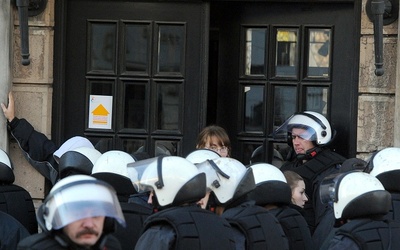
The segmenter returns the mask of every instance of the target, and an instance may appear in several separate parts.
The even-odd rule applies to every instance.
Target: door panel
[[[211,6],[211,29],[218,33],[219,52],[218,75],[218,94],[216,122],[228,130],[233,146],[233,156],[248,165],[253,154],[258,156],[258,160],[271,162],[276,157],[280,157],[284,160],[289,151],[285,141],[272,139],[270,134],[292,114],[297,111],[310,110],[319,112],[326,116],[338,133],[338,135],[331,146],[343,156],[355,155],[355,143],[356,120],[358,61],[359,41],[356,36],[359,32],[359,23],[355,23],[356,17],[357,3],[304,3],[292,2],[288,3],[266,2],[229,2],[229,6],[222,2],[213,2]]]
[[[60,131],[56,131],[61,141],[78,134],[84,134],[94,142],[103,145],[102,150],[119,149],[132,153],[138,151],[146,151],[152,156],[161,154],[176,155],[185,155],[194,149],[196,136],[205,123],[204,101],[205,69],[207,62],[204,55],[206,42],[208,5],[203,3],[134,2],[118,1],[80,1],[74,0],[61,3],[66,19],[64,25],[66,42],[65,51],[65,80],[60,90],[65,101],[60,113]],[[90,106],[91,98],[98,96],[112,96],[112,107],[104,116],[111,117],[111,126],[102,128],[91,126],[93,121],[88,119],[91,113]]]

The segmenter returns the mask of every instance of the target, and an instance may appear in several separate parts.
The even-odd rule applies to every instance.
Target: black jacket
[[[15,138],[23,152],[25,157],[30,164],[42,175],[54,185],[58,178],[58,165],[53,157],[53,153],[57,150],[55,143],[50,140],[43,134],[35,130],[31,124],[27,120],[23,119],[18,119],[16,116],[12,121],[8,123],[8,127],[11,132],[12,136]]]
[[[13,217],[10,215],[0,211],[0,250],[7,250],[16,249],[18,242],[27,237],[30,235],[26,228]]]

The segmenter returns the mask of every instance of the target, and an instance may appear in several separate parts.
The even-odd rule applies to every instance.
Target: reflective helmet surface
[[[42,205],[44,208],[39,210],[44,212],[42,215],[45,222],[45,230],[51,231],[60,229],[71,223],[88,217],[103,216],[112,218],[125,227],[125,220],[118,200],[114,189],[108,184],[93,177],[85,175],[74,175],[65,178],[56,183]]]
[[[134,158],[129,154],[123,151],[116,150],[112,150],[104,153],[98,158],[94,165],[92,170],[92,174],[99,173],[112,173],[124,176],[128,178],[130,178],[127,165],[130,163],[135,162]]]
[[[239,161],[232,158],[223,157],[213,160],[209,160],[197,165],[200,172],[204,172],[206,174],[207,184],[207,188],[214,193],[218,203],[225,204],[231,201],[241,197],[249,192],[255,188],[254,176],[251,168],[247,168]]]
[[[53,155],[56,161],[59,162],[59,160],[64,153],[71,150],[82,147],[93,148],[94,148],[93,144],[86,138],[81,136],[74,136],[63,143],[59,148],[59,149],[54,152]]]
[[[375,154],[374,155],[370,160],[368,164],[368,168],[370,168],[370,169],[369,173],[374,176],[377,176],[385,172],[387,172],[395,170],[400,170],[400,148],[394,147],[390,147],[381,150]]]
[[[128,168],[134,168],[139,177],[139,183],[134,183],[139,192],[153,191],[157,198],[159,205],[163,207],[170,205],[180,205],[184,203],[197,201],[204,197],[206,192],[206,184],[205,175],[199,172],[194,164],[182,157],[174,156],[161,156],[135,162],[128,165]]]
[[[59,168],[60,178],[64,178],[72,173],[75,174],[85,174],[89,175],[92,173],[92,169],[98,158],[102,155],[99,151],[94,148],[88,147],[80,147],[68,151],[63,154],[59,160]]]
[[[213,160],[221,157],[218,153],[212,150],[208,149],[198,149],[193,151],[186,156],[186,159],[195,164],[201,163],[207,160]]]
[[[15,180],[15,176],[13,171],[13,167],[10,159],[7,153],[4,151],[0,149],[0,183],[7,184],[12,184]]]
[[[256,163],[249,166],[253,169],[253,172],[255,180],[256,185],[263,182],[268,181],[280,181],[286,183],[287,183],[286,179],[282,171],[275,166],[267,163]]]
[[[366,168],[366,172],[368,172],[372,175],[378,178],[384,186],[387,191],[392,192],[400,192],[400,187],[399,183],[400,177],[400,148],[394,147],[389,147],[379,151],[372,155],[371,159],[368,162]]]
[[[291,204],[291,189],[282,171],[275,166],[267,163],[256,163],[248,166],[253,169],[253,174],[255,179],[256,187],[253,191],[250,192],[249,197],[254,200],[255,200],[257,205],[276,204]]]
[[[325,203],[333,202],[334,212],[335,218],[350,218],[345,214],[358,215],[362,215],[379,213],[383,210],[382,214],[386,209],[382,209],[389,200],[390,203],[390,197],[387,201],[387,194],[381,182],[375,177],[366,173],[358,171],[353,171],[329,176],[324,179],[321,184],[320,191],[321,201]],[[366,203],[364,207],[358,208],[352,207],[350,206]],[[374,204],[379,204],[375,209]],[[380,192],[384,192],[382,197]],[[362,211],[363,208],[366,211]]]
[[[304,111],[303,113],[295,114],[288,122],[287,126],[287,130],[290,134],[293,128],[301,128],[306,130],[308,137],[302,139],[313,141],[318,145],[323,145],[327,144],[331,141],[332,137],[332,132],[330,124],[326,118],[322,115],[316,112],[310,111]]]

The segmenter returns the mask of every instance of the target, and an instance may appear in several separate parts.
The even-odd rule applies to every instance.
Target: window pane
[[[125,67],[126,67],[125,71],[135,71],[146,72],[148,71],[149,57],[150,56],[149,49],[149,42],[151,38],[150,35],[150,26],[147,24],[127,24],[125,32],[126,32],[125,37]]]
[[[168,155],[176,156],[177,154],[177,142],[175,141],[161,141],[161,140],[155,142],[155,156]]]
[[[90,50],[90,60],[89,71],[115,71],[116,57],[115,59],[116,51],[116,45],[117,23],[90,23]]]
[[[185,27],[182,25],[160,25],[159,28],[159,42],[158,68],[158,72],[183,73],[183,59],[185,44]]]
[[[295,77],[297,72],[298,64],[298,29],[277,29],[276,40],[276,60],[275,64],[276,68],[275,73],[276,71],[276,76]]]
[[[145,129],[147,128],[147,123],[146,125],[147,117],[146,116],[147,112],[145,112],[146,108],[146,89],[145,85],[133,84],[126,84],[125,88],[125,92],[124,123],[124,128]]]
[[[267,29],[247,28],[245,33],[245,40],[246,38],[245,47],[245,75],[255,75],[253,74],[264,75],[265,73],[265,57],[266,35]]]
[[[263,144],[259,142],[256,142],[252,143],[244,143],[243,146],[243,151],[244,161],[242,161],[246,164],[251,164],[259,162],[266,162],[266,157],[265,157]]]
[[[330,57],[331,44],[330,43],[331,33],[331,29],[309,29],[309,49],[308,64],[307,77],[322,77],[327,78],[329,77]]]
[[[111,96],[113,95],[113,91],[114,81],[102,80],[90,80],[89,83],[90,88],[89,95],[104,95]]]
[[[182,103],[182,100],[180,100],[180,84],[168,84],[162,83],[164,84],[158,84],[157,91],[157,129],[166,130],[179,130],[179,125],[180,103]]]
[[[123,150],[128,153],[131,154],[135,152],[139,153],[140,152],[146,152],[147,154],[146,145],[146,140],[138,139],[123,139],[122,143],[123,145]]]
[[[276,86],[274,89],[274,119],[273,123],[274,129],[275,129],[284,123],[288,117],[289,118],[296,111],[297,97],[296,92],[297,94],[297,88],[294,86]]]
[[[306,97],[306,104],[307,110],[314,111],[322,114],[326,116],[327,114],[328,106],[327,108],[328,98],[328,87],[309,87],[307,88]]]
[[[263,108],[264,98],[264,86],[247,86],[243,88],[245,93],[244,96],[244,100],[245,108],[244,113],[245,117],[244,122],[245,120],[244,127],[245,131],[257,131],[262,132],[263,130],[264,112]]]

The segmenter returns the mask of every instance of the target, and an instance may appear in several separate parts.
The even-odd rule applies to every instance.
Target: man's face
[[[293,147],[297,155],[298,154],[305,154],[307,150],[311,149],[315,147],[312,141],[304,139],[302,138],[310,138],[309,132],[307,130],[299,128],[293,128],[292,131],[292,137]]]
[[[98,240],[102,235],[105,217],[103,216],[99,216],[95,217],[90,217],[73,222],[69,224],[63,228],[63,232],[75,243],[81,246],[88,247],[95,245]]]

